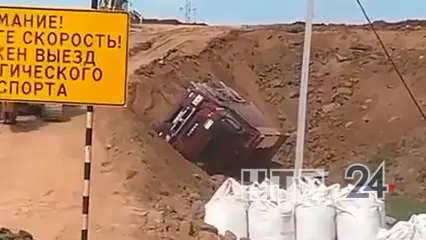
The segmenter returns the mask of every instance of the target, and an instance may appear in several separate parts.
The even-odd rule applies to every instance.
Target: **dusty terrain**
[[[222,81],[235,88],[261,108],[289,138],[275,160],[288,167],[292,166],[303,38],[303,24],[232,28],[216,27],[147,25],[132,31],[130,45],[130,95],[127,109],[97,108],[96,113],[91,219],[91,239],[198,239],[204,202],[209,198],[215,184],[205,173],[185,160],[154,134],[152,127],[163,119],[185,91],[188,81]],[[398,183],[394,194],[425,201],[424,191],[426,187],[426,165],[424,161],[425,124],[391,66],[373,33],[365,26],[321,26],[314,27],[311,63],[309,104],[309,127],[306,162],[307,167],[325,168],[331,172],[331,181],[341,182],[344,167],[353,162],[363,162],[373,166],[385,159],[387,165],[387,182]],[[7,126],[0,126],[0,166],[4,169],[0,189],[2,196],[0,200],[0,225],[28,230],[39,239],[77,239],[80,230],[84,128],[84,115],[75,115],[69,122],[42,125],[34,129],[20,125],[11,129]],[[423,105],[426,101],[425,80],[426,29],[421,22],[408,22],[393,25],[379,24],[379,33],[416,97]]]
[[[426,182],[424,178],[425,166],[418,148],[414,157],[413,149],[419,147],[425,122],[420,115],[384,53],[375,36],[368,26],[320,25],[315,27],[313,39],[310,76],[308,149],[306,159],[306,167],[325,168],[331,172],[331,181],[342,181],[342,168],[353,162],[363,162],[375,166],[383,160],[387,161],[388,181],[397,183],[396,194],[406,190],[405,195],[422,198]],[[201,52],[189,52],[186,47],[172,46],[164,57],[136,70],[132,78],[132,98],[129,103],[130,108],[141,121],[150,124],[165,117],[171,105],[177,102],[189,80],[200,81],[221,80],[237,89],[260,107],[282,130],[290,135],[290,139],[277,157],[278,161],[291,168],[293,155],[295,123],[296,119],[303,39],[303,24],[248,27],[232,29],[227,33],[211,40]],[[426,96],[422,90],[425,83],[422,79],[425,73],[423,67],[426,42],[426,32],[422,22],[413,21],[387,25],[380,22],[376,25],[380,35],[417,99],[423,105]],[[158,43],[144,51],[140,51],[139,55],[147,54],[162,43]],[[186,28],[177,30],[186,35]],[[200,41],[198,37],[191,41]],[[210,33],[216,31],[210,28]],[[202,31],[202,27],[195,31]]]

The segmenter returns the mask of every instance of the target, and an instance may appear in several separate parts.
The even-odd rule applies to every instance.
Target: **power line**
[[[421,107],[419,103],[416,99],[413,93],[409,87],[394,61],[386,47],[380,36],[377,32],[364,7],[360,0],[356,0],[356,1],[368,23],[371,29],[374,33],[380,44],[384,52],[388,59],[391,63],[400,80],[407,91],[411,99],[412,100],[423,119],[426,121],[426,115]]]

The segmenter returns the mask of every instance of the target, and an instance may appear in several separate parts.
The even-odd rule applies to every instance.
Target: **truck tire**
[[[42,107],[42,117],[44,121],[62,121],[63,119],[63,105],[61,104],[44,104]]]

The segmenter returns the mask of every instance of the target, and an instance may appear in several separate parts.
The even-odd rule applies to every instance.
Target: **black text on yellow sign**
[[[127,13],[86,10],[34,8],[6,7],[0,7],[0,100],[46,102],[54,102],[74,104],[123,106],[126,101],[127,89],[128,23],[129,19]]]

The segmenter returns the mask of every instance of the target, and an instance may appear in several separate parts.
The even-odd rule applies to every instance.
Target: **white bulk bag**
[[[253,183],[250,187],[250,191],[252,196],[256,195],[255,199],[261,199],[265,200],[270,201],[270,200],[279,202],[283,199],[286,199],[286,193],[284,189],[280,189],[279,185],[266,178],[261,184]]]
[[[417,216],[411,218],[410,221],[411,222],[415,223],[417,226],[425,232],[426,232],[426,214],[420,214],[416,215]]]
[[[415,225],[417,230],[418,230],[420,236],[421,235],[425,240],[426,238],[426,214],[417,214],[419,215],[414,215],[410,218],[409,222]]]
[[[284,193],[282,195],[283,199],[276,199],[274,195],[267,198],[263,197],[270,195],[272,184],[269,180],[260,184],[260,191],[265,191],[256,199],[252,199],[248,210],[249,228],[249,238],[256,240],[294,240],[293,208],[290,202],[286,201]]]
[[[375,239],[378,240],[424,240],[426,236],[422,236],[418,227],[415,223],[410,222],[400,221],[395,224],[390,230],[385,230],[381,229],[378,233]]]
[[[315,188],[311,186],[311,189],[307,190],[297,197],[297,202],[295,208],[296,240],[336,240],[335,217],[336,213],[333,202],[332,196],[332,192],[336,191],[335,188],[339,188],[339,185],[334,185],[327,188],[324,184],[320,184]]]
[[[364,199],[358,198],[348,198],[347,195],[355,187],[352,185],[348,185],[347,187],[342,189],[340,198],[335,200],[337,212],[336,222],[337,228],[337,236],[339,240],[346,240],[375,239],[380,229],[385,227],[386,223],[384,220],[384,203],[378,199],[371,193],[368,198]]]
[[[230,231],[239,238],[247,237],[248,231],[247,215],[248,205],[243,196],[244,192],[244,188],[236,180],[229,178],[218,189],[210,200],[205,206],[205,213],[204,222],[217,228],[220,235],[224,235],[226,231]]]
[[[262,196],[264,191],[262,189],[261,185],[257,182],[253,182],[253,183],[247,186],[244,186],[245,190],[243,194],[243,197],[245,201],[249,202],[253,200],[253,199],[257,199],[265,196]]]
[[[297,190],[301,193],[308,192],[310,192],[310,190],[315,189],[321,186],[324,187],[326,187],[321,181],[315,178],[303,176],[299,178],[294,178],[292,179],[292,183],[288,189],[286,190],[291,191]]]
[[[307,195],[312,194],[313,190],[314,191],[318,192],[319,189],[327,189],[327,187],[321,182],[317,179],[311,177],[307,177],[303,176],[299,178],[294,178],[292,179],[292,183],[288,188],[287,190],[288,196],[287,198],[294,204],[298,204],[298,198],[299,200],[302,195]]]

